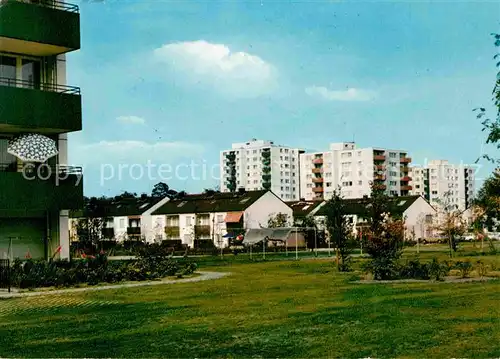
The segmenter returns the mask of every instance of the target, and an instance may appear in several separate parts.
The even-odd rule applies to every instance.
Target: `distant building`
[[[426,198],[433,206],[448,210],[455,210],[464,211],[471,206],[475,190],[475,171],[473,167],[468,165],[454,165],[445,160],[435,160],[430,162],[425,166],[420,167],[414,166],[410,168],[410,175],[413,187],[411,193],[414,195],[420,195]]]
[[[287,215],[291,227],[293,215],[291,208],[271,191],[264,190],[252,191],[237,190],[237,192],[231,193],[197,194],[187,195],[182,198],[168,201],[152,213],[152,220],[162,229],[156,233],[156,240],[181,240],[183,244],[194,247],[195,239],[204,240],[212,240],[216,246],[228,246],[229,239],[245,233],[250,229],[259,229],[267,227],[268,220],[279,213]]]
[[[389,199],[389,211],[394,215],[402,216],[405,221],[405,237],[408,241],[413,238],[417,239],[429,238],[433,236],[435,219],[437,214],[436,209],[432,206],[421,196],[404,196],[400,197],[393,197]],[[370,208],[370,202],[368,198],[360,198],[356,199],[345,199],[345,210],[352,220],[354,234],[358,235],[362,228],[368,225],[367,218]],[[324,218],[326,214],[325,210],[326,206],[321,206],[313,215],[316,217],[320,217]]]
[[[270,141],[252,139],[251,141],[243,143],[233,143],[231,149],[222,151],[220,155],[220,166],[221,170],[220,181],[220,186],[221,192],[234,192],[242,188],[248,191],[265,190],[270,190],[283,200],[287,201],[299,199],[300,188],[299,161],[299,154],[305,152],[301,149],[277,145]]]
[[[300,197],[306,200],[321,200],[331,198],[334,190],[340,188],[342,198],[360,198],[371,193],[371,182],[375,183],[389,195],[394,196],[404,196],[409,194],[412,189],[408,173],[411,160],[407,155],[406,151],[377,148],[357,148],[354,142],[336,143],[330,145],[330,150],[326,151],[310,153],[304,153],[300,155]]]
[[[121,242],[127,240],[143,240],[149,242],[153,242],[157,236],[157,232],[163,233],[163,227],[158,228],[158,223],[153,222],[153,218],[151,213],[170,200],[167,197],[163,198],[141,197],[143,198],[136,198],[102,201],[102,212],[104,216],[102,219],[102,226],[100,236],[102,240],[115,240]],[[77,212],[71,213],[70,226],[70,236],[73,241],[79,240],[78,226],[78,222],[86,218],[82,210]]]

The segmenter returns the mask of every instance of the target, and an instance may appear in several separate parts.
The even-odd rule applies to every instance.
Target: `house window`
[[[217,223],[220,223],[224,222],[224,216],[222,215],[217,215]]]
[[[119,221],[119,224],[120,228],[125,228],[125,219],[121,218]]]
[[[189,216],[187,216],[185,221],[186,225],[187,226],[191,226],[191,217]]]

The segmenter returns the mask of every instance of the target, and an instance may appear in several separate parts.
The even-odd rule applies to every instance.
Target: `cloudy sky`
[[[488,105],[495,76],[493,40],[489,33],[499,31],[500,5],[493,2],[364,2],[212,1],[170,1],[150,0],[119,2],[115,0],[99,2],[89,0],[81,3],[82,50],[68,55],[68,84],[82,87],[84,111],[84,131],[70,135],[70,162],[84,166],[86,195],[112,195],[125,190],[148,193],[154,184],[162,179],[175,189],[195,192],[217,184],[219,152],[236,142],[257,138],[273,140],[277,143],[313,150],[328,149],[328,143],[355,140],[360,147],[376,146],[408,150],[416,164],[429,159],[448,159],[454,162],[472,163],[483,151],[484,134],[472,111],[475,107]],[[486,174],[492,166],[480,170],[479,177]]]

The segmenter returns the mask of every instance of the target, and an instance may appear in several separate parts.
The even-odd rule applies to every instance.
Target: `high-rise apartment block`
[[[410,169],[413,185],[412,194],[421,195],[425,197],[431,204],[443,209],[463,211],[470,207],[475,188],[475,170],[472,166],[464,165],[454,165],[445,160],[432,160],[427,165],[418,167],[414,166]]]
[[[411,189],[408,165],[411,161],[406,151],[384,149],[380,148],[357,148],[353,142],[331,144],[329,151],[306,153],[300,154],[300,197],[306,200],[316,200],[329,199],[332,195],[333,191],[340,188],[343,198],[359,198],[371,194],[371,184],[373,183],[386,191],[389,195],[396,196],[408,195]]]
[[[253,139],[248,142],[232,144],[232,148],[221,152],[220,157],[220,166],[221,170],[220,183],[220,190],[223,192],[237,191],[238,189],[253,190],[259,190],[263,189],[270,190],[284,200],[298,200],[300,191],[299,184],[300,175],[299,156],[304,151],[300,149],[277,145],[270,141]]]
[[[67,166],[67,133],[82,130],[82,113],[80,89],[66,85],[66,53],[80,49],[80,16],[78,6],[59,1],[1,0],[0,5],[0,252],[0,258],[46,258],[54,256],[69,258],[69,239],[68,214],[70,209],[80,209],[83,205],[83,184],[81,180],[81,169]],[[19,143],[27,138],[33,139],[29,147],[20,146],[26,155],[13,153],[13,143]],[[29,154],[40,154],[47,150],[46,143],[56,148],[43,164],[39,162],[43,159]]]

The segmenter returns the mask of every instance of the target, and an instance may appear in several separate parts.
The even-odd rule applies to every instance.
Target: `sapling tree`
[[[330,238],[331,243],[334,245],[336,252],[336,258],[338,270],[345,272],[351,270],[351,256],[353,248],[353,235],[352,226],[347,216],[346,205],[341,196],[339,190],[335,190],[332,196],[324,205],[324,211],[326,219],[326,225]]]
[[[368,219],[369,226],[365,230],[365,242],[364,247],[367,253],[370,257],[367,267],[373,274],[375,280],[393,279],[397,277],[399,273],[398,268],[398,262],[402,253],[405,229],[404,219],[391,214],[391,210],[389,198],[382,189],[372,185],[372,192],[365,209],[364,217]]]

